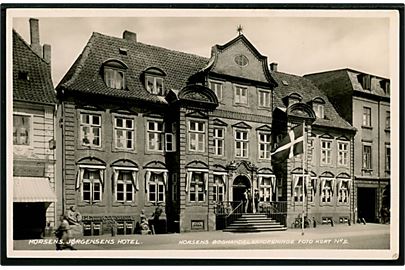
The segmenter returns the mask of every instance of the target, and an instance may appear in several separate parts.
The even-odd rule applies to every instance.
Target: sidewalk
[[[281,248],[322,248],[328,244],[327,248],[339,247],[341,245],[352,248],[387,248],[389,245],[389,237],[390,229],[389,225],[381,224],[370,224],[365,225],[359,224],[355,224],[351,226],[339,224],[332,227],[329,225],[322,225],[315,228],[304,229],[304,236],[301,229],[289,229],[285,231],[250,233],[235,233],[218,231],[206,232],[198,232],[152,235],[119,235],[113,237],[109,234],[98,236],[89,236],[72,239],[75,248],[79,250],[108,250],[112,249],[125,250],[180,249],[202,249],[237,248]],[[47,239],[27,240],[14,240],[14,246],[15,250],[55,250],[54,238],[45,238]],[[311,244],[310,246],[300,247],[300,244]],[[347,243],[343,243],[345,239]]]

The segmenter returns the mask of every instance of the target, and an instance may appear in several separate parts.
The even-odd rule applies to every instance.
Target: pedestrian
[[[260,212],[258,210],[258,208],[260,197],[259,193],[257,189],[255,189],[254,198],[255,208],[256,212]]]
[[[248,210],[248,190],[246,189],[243,195],[244,195],[243,198],[243,209],[246,214]]]
[[[56,248],[56,250],[61,250],[65,249],[76,250],[70,243],[70,228],[69,223],[67,219],[68,218],[61,214],[60,218],[60,222],[61,222],[59,226],[55,232],[55,236],[57,237]]]
[[[250,213],[254,212],[252,211],[253,209],[253,199],[252,194],[250,189],[247,190],[248,194],[247,193],[248,197],[248,200],[247,205],[248,205],[247,209],[248,207],[248,212]]]

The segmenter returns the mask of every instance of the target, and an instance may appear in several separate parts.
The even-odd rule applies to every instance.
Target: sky
[[[389,77],[390,72],[389,53],[390,40],[389,35],[390,23],[388,18],[380,17],[363,17],[275,16],[258,16],[255,12],[222,16],[213,16],[209,13],[199,13],[193,12],[179,16],[153,16],[140,14],[136,16],[114,17],[114,11],[107,17],[67,17],[62,15],[54,16],[32,16],[13,18],[13,27],[29,44],[29,17],[39,18],[40,38],[40,44],[50,44],[52,48],[52,75],[55,87],[85,47],[92,33],[96,32],[117,37],[122,37],[122,33],[127,30],[137,33],[137,38],[139,42],[203,56],[209,58],[212,45],[226,43],[237,36],[237,26],[242,25],[243,33],[261,54],[268,57],[268,63],[277,62],[279,71],[299,75],[342,68],[350,68],[385,77]]]

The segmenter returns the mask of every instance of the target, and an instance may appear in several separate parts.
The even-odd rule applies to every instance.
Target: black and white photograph
[[[274,259],[398,260],[399,256],[399,204],[400,200],[399,131],[399,40],[400,16],[396,9],[343,10],[216,8],[130,8],[126,9],[12,8],[7,10],[6,27],[7,175],[6,198],[7,258],[131,258]]]

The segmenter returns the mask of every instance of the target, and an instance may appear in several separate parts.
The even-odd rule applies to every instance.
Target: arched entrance
[[[242,201],[244,197],[244,193],[246,189],[251,188],[251,185],[249,180],[246,176],[241,175],[237,177],[236,177],[233,182],[233,201]]]

